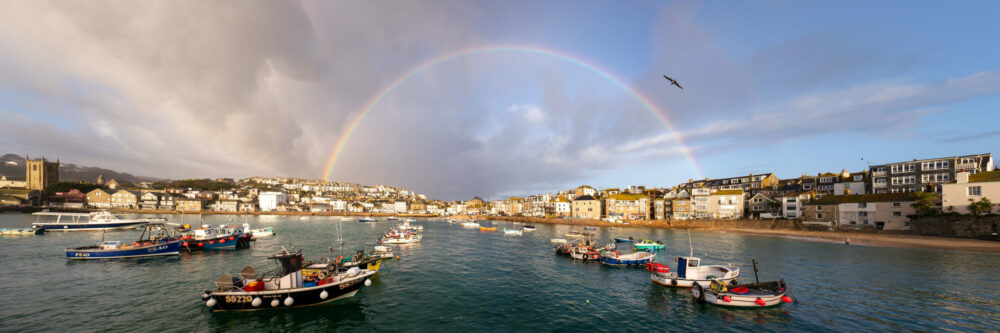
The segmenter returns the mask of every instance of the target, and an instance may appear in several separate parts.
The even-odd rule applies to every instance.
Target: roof
[[[829,205],[845,203],[888,202],[915,201],[919,199],[921,192],[917,192],[913,193],[896,193],[874,194],[852,195],[846,195],[828,196],[808,202],[806,205]]]
[[[975,174],[969,176],[969,183],[990,182],[996,182],[1000,181],[1000,170],[994,170],[992,171],[982,172]]]
[[[632,201],[647,198],[646,196],[637,194],[616,194],[609,197],[607,198],[609,199],[620,200],[625,200]]]
[[[745,192],[741,189],[737,189],[733,190],[719,190],[714,193],[711,194],[713,195],[741,195]]]
[[[577,188],[587,188],[592,189],[594,188],[588,185],[582,185]]]
[[[587,195],[583,195],[574,199],[573,201],[581,201],[592,200],[596,200],[593,196]]]
[[[551,201],[553,202],[569,202],[571,201],[562,196],[558,196]]]

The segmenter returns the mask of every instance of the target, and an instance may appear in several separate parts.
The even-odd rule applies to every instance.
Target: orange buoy
[[[757,298],[755,301],[756,304],[760,306],[762,306],[766,305],[765,301],[760,298]]]
[[[782,301],[786,303],[791,303],[792,301],[792,299],[788,296],[786,295],[781,297]]]

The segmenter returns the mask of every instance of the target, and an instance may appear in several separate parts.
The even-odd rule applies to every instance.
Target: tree
[[[58,182],[56,183],[50,184],[45,188],[44,193],[45,196],[51,196],[58,192],[68,192],[73,189],[77,189],[81,192],[86,193],[98,188],[98,185],[92,184],[81,183],[65,182]]]
[[[932,193],[924,192],[916,192],[917,199],[912,205],[916,210],[917,216],[924,216],[935,215],[939,213],[939,210],[935,206],[935,204],[931,200],[936,196]]]
[[[969,208],[973,215],[983,215],[991,212],[993,204],[989,199],[984,197],[977,201],[971,198],[968,199],[970,203]]]

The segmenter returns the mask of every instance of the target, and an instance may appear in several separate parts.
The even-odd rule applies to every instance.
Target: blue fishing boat
[[[145,224],[153,222],[165,222],[165,219],[159,218],[124,219],[107,211],[101,211],[90,213],[69,213],[47,212],[39,212],[31,214],[37,218],[33,226],[50,231],[91,231],[110,230],[133,229],[141,228]],[[55,219],[50,221],[40,221],[44,217],[49,217]]]
[[[656,253],[646,252],[644,251],[627,254],[620,254],[616,251],[602,253],[600,260],[602,264],[619,266],[642,265],[653,262]]]
[[[583,228],[586,230],[597,230],[597,227],[594,227],[588,226]]]
[[[118,241],[104,241],[98,245],[65,249],[66,258],[81,260],[104,259],[114,259],[170,255],[178,255],[181,245],[181,239],[173,235],[172,230],[162,223],[148,223],[137,241],[130,243]]]
[[[358,218],[358,222],[369,223],[373,223],[378,221],[374,218],[370,217],[364,217],[359,219]]]
[[[188,234],[182,237],[183,243],[181,244],[183,249],[188,251],[207,250],[237,250],[250,248],[250,242],[255,241],[253,234],[243,228],[232,226],[221,225],[217,228],[214,228],[209,225],[204,225],[199,228],[191,230]]]
[[[614,238],[615,242],[624,243],[630,243],[635,241],[634,238],[630,237],[628,238]]]

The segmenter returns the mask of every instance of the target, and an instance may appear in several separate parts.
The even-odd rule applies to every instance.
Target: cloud
[[[544,118],[544,114],[542,110],[537,106],[530,104],[516,104],[510,106],[507,110],[507,112],[512,113],[521,114],[523,118],[527,121],[532,122],[541,122]]]

